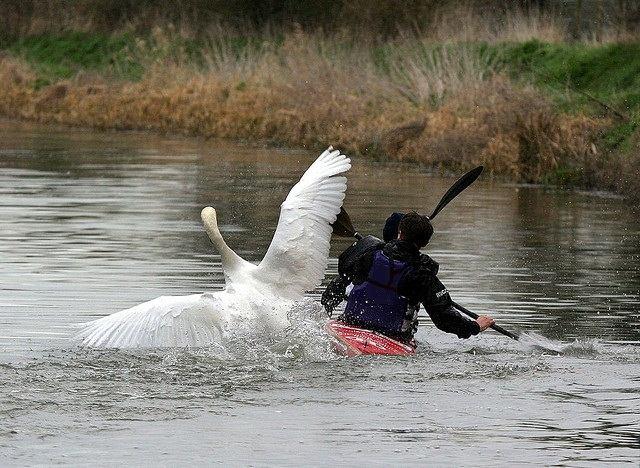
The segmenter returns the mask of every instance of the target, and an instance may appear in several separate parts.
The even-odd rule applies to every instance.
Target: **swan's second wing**
[[[324,276],[327,260],[332,229],[330,224],[334,222],[345,198],[346,178],[339,175],[350,169],[350,159],[330,147],[309,167],[300,180],[291,190],[281,206],[280,216],[275,234],[266,254],[255,273],[262,280],[275,285],[283,296],[294,299],[302,297],[303,293],[317,286]]]
[[[214,294],[205,293],[186,296],[163,296],[85,324],[77,336],[84,346],[114,348],[198,347],[211,345],[220,342],[223,327],[225,320],[218,310],[218,301]]]

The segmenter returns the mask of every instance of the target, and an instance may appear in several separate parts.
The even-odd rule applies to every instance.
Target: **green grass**
[[[637,110],[640,100],[640,44],[613,44],[596,46],[585,44],[552,44],[535,41],[530,41],[520,44],[503,46],[503,58],[514,74],[528,75],[539,85],[560,87],[568,85],[576,90],[587,91],[600,98],[605,99],[627,111]]]
[[[231,52],[236,58],[240,58],[248,49],[258,50],[265,45],[257,38],[252,36],[203,39],[187,39],[174,36],[171,40],[159,43],[151,37],[135,37],[130,34],[115,34],[109,35],[98,33],[70,32],[56,35],[50,34],[24,37],[11,42],[0,42],[0,47],[13,55],[24,58],[34,69],[38,76],[36,83],[37,87],[48,85],[58,80],[71,78],[81,71],[95,72],[108,77],[122,80],[137,81],[142,78],[145,68],[151,63],[171,58],[197,69],[204,69],[208,64],[203,54],[204,50],[214,51],[218,49]],[[274,45],[278,48],[282,43],[282,39],[276,37]],[[141,49],[138,42],[144,44]]]
[[[72,32],[59,35],[42,35],[22,38],[7,46],[7,50],[13,54],[24,58],[32,65],[38,74],[38,84],[45,85],[56,80],[70,78],[80,71],[93,71],[110,75],[120,79],[137,80],[142,76],[142,66],[135,59],[132,54],[133,38],[127,35],[110,36],[101,34],[92,34],[76,32]]]
[[[547,91],[561,110],[568,112],[583,112],[604,114],[608,112],[583,93],[587,93],[628,117],[630,121],[625,121],[616,117],[616,125],[604,135],[604,142],[610,147],[625,147],[631,134],[635,132],[640,121],[640,44],[636,43],[597,45],[581,44],[557,44],[543,43],[535,40],[519,44],[506,44],[498,46],[502,62],[512,77],[526,82],[530,82]]]

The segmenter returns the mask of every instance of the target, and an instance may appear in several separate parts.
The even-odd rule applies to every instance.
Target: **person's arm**
[[[371,267],[373,259],[373,253],[383,245],[372,240],[364,239],[367,244],[356,246],[355,244],[340,255],[338,265],[338,276],[331,281],[323,293],[321,299],[321,303],[330,316],[333,311],[342,301],[346,299],[346,289],[349,283],[360,284],[365,280]],[[354,249],[355,246],[358,250]]]
[[[425,270],[435,276],[438,274],[439,268],[439,264],[429,256],[421,253],[420,256],[419,263],[418,261],[419,266],[418,268],[424,272]]]
[[[451,305],[425,305],[425,308],[431,319],[437,328],[445,332],[454,334],[461,338],[466,339],[476,335],[482,331],[479,322],[466,318],[462,315]]]
[[[414,300],[421,302],[436,327],[445,332],[454,334],[465,339],[478,334],[493,323],[493,319],[483,316],[476,320],[469,319],[456,310],[445,287],[433,273],[428,268],[417,268],[405,277],[399,286],[405,288],[404,292],[399,289],[400,293],[411,299],[409,290],[412,290]]]
[[[357,285],[363,283],[368,278],[373,262],[374,255],[377,249],[373,249],[366,252],[358,258],[356,262],[349,278],[350,282]]]
[[[454,308],[449,293],[445,287],[436,276],[432,276],[428,284],[426,284],[423,290],[424,294],[422,300],[425,309],[436,327],[444,332],[456,334],[460,338],[466,339],[478,334],[481,330],[479,323],[464,316]]]
[[[366,236],[351,246],[340,255],[338,261],[338,274],[342,277],[346,278],[349,282],[356,284],[362,283],[367,277],[373,261],[373,256],[375,252],[384,246],[384,243],[372,236]]]

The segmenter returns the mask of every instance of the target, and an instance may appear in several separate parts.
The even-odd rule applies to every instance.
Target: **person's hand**
[[[345,298],[345,291],[348,281],[339,276],[331,281],[321,296],[321,303],[329,315],[331,315],[333,311]]]
[[[476,320],[476,321],[480,327],[480,332],[484,331],[488,328],[495,324],[495,320],[492,317],[484,315],[480,315]]]

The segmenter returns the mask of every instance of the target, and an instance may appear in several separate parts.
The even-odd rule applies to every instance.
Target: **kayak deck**
[[[335,338],[334,343],[335,350],[340,354],[350,357],[361,355],[384,355],[407,356],[415,354],[416,346],[398,341],[376,332],[348,325],[336,320],[330,320],[326,326],[327,331],[331,336]]]

